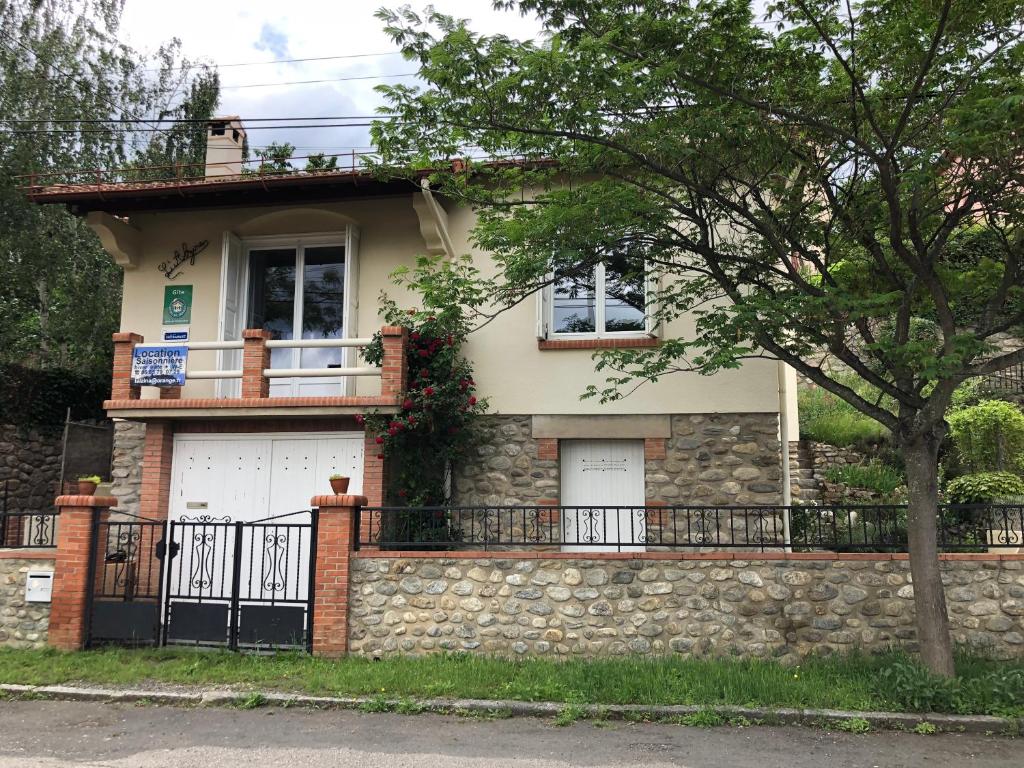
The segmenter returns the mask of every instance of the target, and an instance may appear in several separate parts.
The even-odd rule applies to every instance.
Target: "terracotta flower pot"
[[[339,478],[330,478],[330,484],[332,489],[335,494],[340,495],[347,494],[350,482],[350,477],[341,477]]]
[[[78,480],[78,491],[79,495],[92,496],[94,495],[97,488],[97,483],[90,481]]]

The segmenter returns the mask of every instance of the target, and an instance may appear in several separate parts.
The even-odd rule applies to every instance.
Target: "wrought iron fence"
[[[56,529],[58,514],[56,510],[50,510],[34,512],[8,512],[8,501],[7,483],[5,481],[0,499],[0,549],[21,548],[47,548],[56,546]]]
[[[907,505],[835,505],[827,506],[648,506],[624,507],[508,506],[480,507],[366,507],[360,510],[360,545],[390,550],[514,549],[519,548],[580,551],[609,549],[628,551],[672,549],[723,550],[865,551],[904,552],[907,548]],[[990,504],[986,505],[941,505],[937,511],[940,547],[946,551],[977,551],[986,549],[1024,547],[1024,504]]]

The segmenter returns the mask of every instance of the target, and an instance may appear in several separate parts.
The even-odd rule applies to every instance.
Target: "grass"
[[[478,656],[432,656],[424,658],[394,658],[376,662],[358,658],[331,660],[297,654],[255,655],[165,649],[151,650],[110,649],[73,653],[0,649],[0,682],[28,684],[84,683],[129,686],[170,684],[308,693],[318,695],[370,696],[366,712],[395,707],[390,702],[429,697],[497,698],[565,703],[564,720],[577,718],[582,704],[684,704],[704,707],[726,705],[910,711],[948,701],[952,711],[975,714],[1024,715],[1024,663],[1006,663],[965,656],[958,658],[958,693],[952,697],[939,685],[939,696],[928,692],[938,685],[902,654],[838,656],[805,660],[797,673],[774,662],[757,660],[645,658],[554,661],[536,659],[514,661]],[[407,701],[398,708],[409,711],[416,707]],[[911,699],[903,691],[910,686],[917,693]]]
[[[828,391],[816,386],[798,388],[798,399],[800,434],[802,438],[842,447],[860,447],[877,444],[887,441],[891,435],[887,429]]]
[[[906,483],[904,473],[898,469],[877,461],[873,461],[862,465],[850,465],[838,467],[832,467],[826,470],[826,479],[832,482],[838,482],[854,488],[869,489],[884,495],[890,495]]]

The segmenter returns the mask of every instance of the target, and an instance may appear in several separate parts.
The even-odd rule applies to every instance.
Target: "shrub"
[[[887,441],[890,435],[887,429],[833,394],[819,387],[801,387],[798,391],[798,402],[801,437],[837,446],[850,447],[876,446]]]
[[[1024,479],[1012,473],[1006,472],[982,472],[954,478],[947,486],[947,495],[954,504],[973,504],[993,502],[1017,497],[1024,496]]]
[[[969,472],[998,472],[1007,471],[1024,473],[1024,411],[1011,403],[999,400],[990,400],[953,411],[949,416],[950,434],[962,463]]]
[[[873,461],[863,465],[850,465],[839,467],[832,467],[826,470],[826,478],[831,482],[838,482],[855,488],[868,489],[887,496],[891,495],[906,483],[903,471],[877,461]]]
[[[1015,716],[1024,710],[1024,669],[1012,668],[991,672],[967,679],[960,677],[948,678],[937,676],[918,664],[908,660],[894,662],[880,672],[877,685],[878,693],[896,704],[903,710],[920,712],[975,713],[1002,716]]]

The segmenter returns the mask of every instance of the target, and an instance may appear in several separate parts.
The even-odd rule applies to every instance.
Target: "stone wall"
[[[781,462],[778,435],[778,416],[774,413],[746,414],[674,415],[672,419],[672,437],[666,441],[665,458],[646,461],[646,494],[648,502],[685,505],[741,505],[781,503]]]
[[[534,505],[541,499],[557,499],[559,495],[558,461],[538,458],[538,440],[532,437],[532,420],[530,416],[511,416],[489,415],[479,418],[479,441],[474,450],[475,456],[455,469],[453,500],[458,506]]]
[[[21,648],[40,648],[46,645],[50,611],[50,603],[25,603],[25,586],[28,570],[52,571],[54,567],[54,559],[20,559],[0,558],[0,647]]]
[[[142,468],[146,427],[144,423],[124,421],[116,421],[114,427],[111,480],[111,494],[118,498],[118,510],[138,515],[142,476]]]
[[[62,448],[62,434],[60,430],[44,432],[34,429],[24,429],[10,425],[0,425],[0,496],[4,493],[5,484],[7,495],[7,511],[12,512],[36,512],[53,510],[53,502],[59,491]]]
[[[906,559],[805,559],[795,556],[746,560],[694,559],[563,558],[527,559],[384,558],[366,555],[353,558],[350,609],[350,652],[368,656],[464,651],[507,656],[594,657],[633,654],[769,657],[796,664],[803,656],[859,649],[869,651],[914,644],[913,593]],[[971,556],[942,561],[954,641],[1001,658],[1024,658],[1024,559],[1005,560]]]

